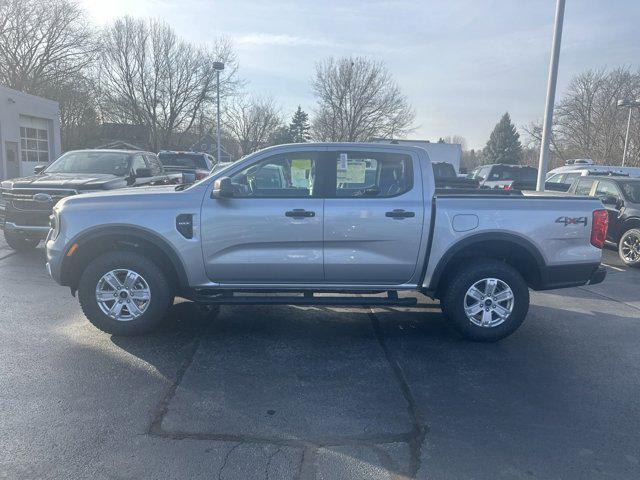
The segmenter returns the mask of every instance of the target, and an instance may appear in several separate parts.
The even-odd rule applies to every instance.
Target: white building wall
[[[459,174],[462,150],[460,144],[442,143],[434,143],[423,140],[394,140],[377,138],[372,140],[375,143],[396,143],[400,145],[416,146],[423,148],[427,151],[432,162],[444,162],[452,164]]]
[[[61,152],[60,127],[59,120],[59,107],[58,102],[17,91],[0,85],[0,178],[7,178],[14,169],[11,165],[7,165],[7,159],[8,149],[16,148],[18,176],[32,175],[34,166],[48,163],[44,161],[22,161],[23,147],[21,143],[20,127],[41,129],[46,128],[48,137],[47,141],[48,157],[50,161],[58,157]],[[43,155],[42,160],[47,158]],[[34,158],[32,153],[30,158]]]

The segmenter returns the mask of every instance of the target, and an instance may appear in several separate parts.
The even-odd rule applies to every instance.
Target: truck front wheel
[[[79,282],[78,295],[81,307],[85,315],[94,326],[107,333],[124,336],[128,336],[145,334],[157,329],[163,320],[166,312],[173,299],[170,284],[162,270],[152,261],[144,256],[134,252],[122,251],[124,252],[109,252],[101,255],[89,263],[82,274]]]
[[[476,341],[497,341],[513,333],[523,322],[529,307],[529,293],[527,284],[521,275],[511,266],[498,260],[486,259],[473,262],[463,267],[450,277],[441,300],[444,311],[454,326],[465,338]]]

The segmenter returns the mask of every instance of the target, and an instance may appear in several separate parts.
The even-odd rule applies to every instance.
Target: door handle
[[[302,218],[313,217],[315,216],[315,212],[302,209],[293,209],[293,210],[285,212],[285,216],[289,217],[298,218]]]
[[[416,212],[406,211],[402,209],[395,209],[392,211],[386,212],[384,216],[396,219],[401,219],[415,217],[415,213]]]

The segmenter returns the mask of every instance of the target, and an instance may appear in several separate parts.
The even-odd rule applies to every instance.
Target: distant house
[[[401,145],[416,146],[424,148],[427,151],[432,162],[444,162],[452,164],[458,173],[460,170],[460,164],[462,153],[462,149],[460,144],[442,143],[433,143],[427,140],[407,140],[378,138],[374,138],[370,140],[374,143],[388,143]]]
[[[92,143],[93,148],[119,149],[136,150],[147,150],[149,145],[150,132],[148,127],[144,125],[112,123],[103,123],[98,126],[97,132],[97,136]]]
[[[35,166],[40,165],[45,165],[59,156],[61,152],[61,146],[59,116],[59,105],[55,101],[17,91],[0,85],[0,179],[14,178],[32,174]]]

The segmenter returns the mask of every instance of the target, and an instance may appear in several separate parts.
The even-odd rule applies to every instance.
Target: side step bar
[[[397,292],[389,292],[388,297],[350,297],[314,296],[312,292],[308,292],[303,295],[298,296],[256,295],[237,295],[233,294],[219,295],[210,295],[194,294],[186,298],[196,302],[206,304],[235,305],[311,305],[334,306],[409,306],[417,304],[417,298],[398,298]]]

